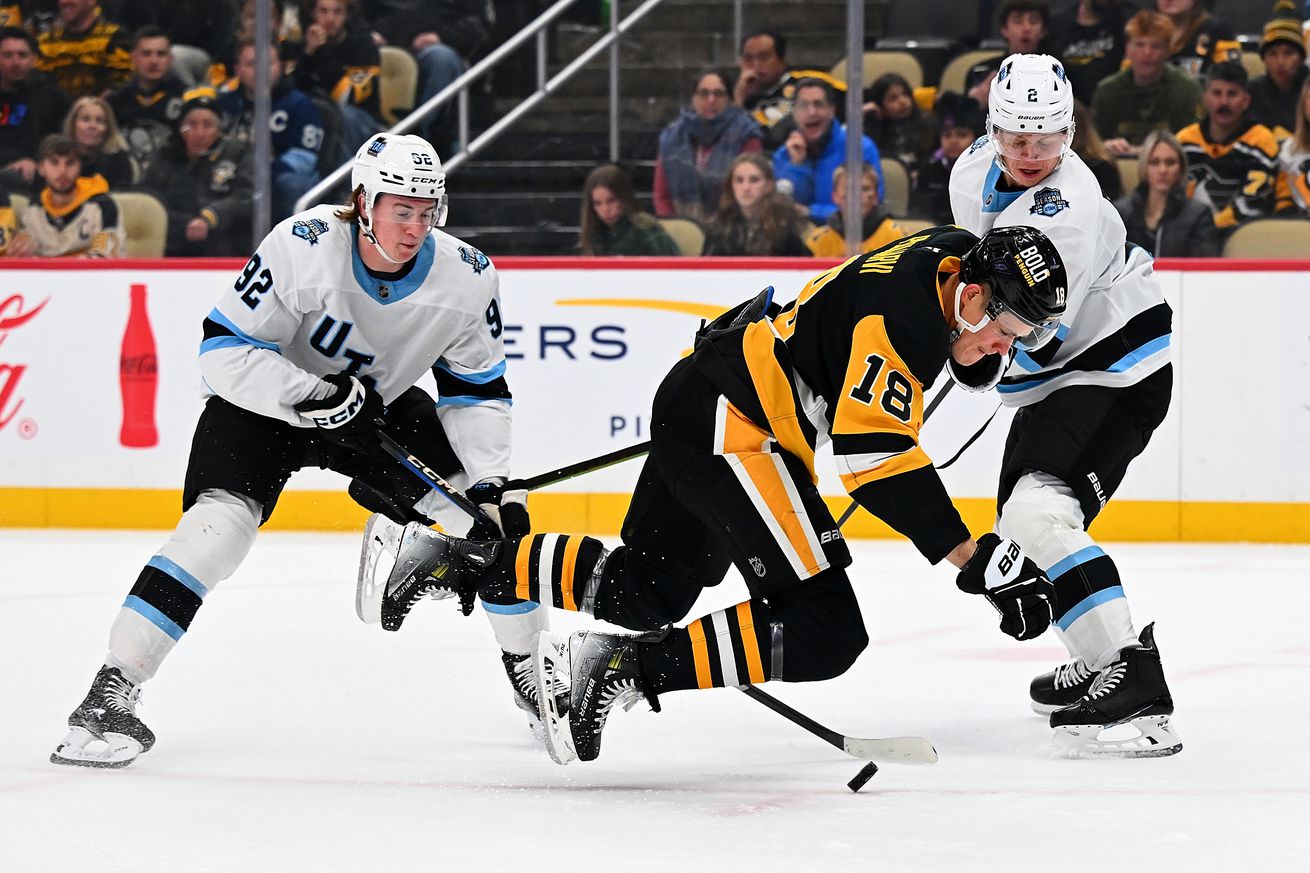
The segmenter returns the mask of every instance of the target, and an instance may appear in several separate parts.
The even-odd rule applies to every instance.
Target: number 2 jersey
[[[817,275],[775,318],[757,321],[714,340],[712,355],[697,349],[696,365],[741,413],[771,434],[778,447],[803,461],[815,483],[815,451],[830,441],[843,486],[862,506],[909,539],[934,564],[970,536],[918,438],[924,413],[923,394],[942,370],[949,354],[954,293],[943,287],[960,268],[960,258],[978,241],[976,236],[957,227],[928,229]]]
[[[205,320],[199,360],[207,391],[245,409],[301,427],[309,426],[291,407],[309,396],[324,375],[346,371],[371,384],[388,404],[431,370],[437,379],[439,417],[472,482],[509,474],[510,432],[510,395],[506,382],[497,272],[485,254],[438,229],[431,230],[403,275],[383,278],[369,273],[360,258],[356,226],[335,217],[336,206],[318,206],[278,223]]]
[[[953,167],[949,188],[955,223],[980,235],[995,227],[1026,225],[1042,231],[1058,249],[1068,274],[1067,307],[1055,338],[1033,354],[1020,350],[997,387],[1006,405],[1019,406],[1035,403],[1061,387],[1078,384],[1123,387],[1134,384],[1169,363],[1172,313],[1154,275],[1152,258],[1139,247],[1127,245],[1124,224],[1116,209],[1103,196],[1093,173],[1075,153],[1069,152],[1051,175],[1029,189],[1001,191],[1002,174],[987,136],[978,139]]]

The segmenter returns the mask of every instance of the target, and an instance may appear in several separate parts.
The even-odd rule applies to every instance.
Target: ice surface
[[[1027,681],[1065,658],[1053,635],[1022,645],[1000,635],[987,603],[956,591],[947,568],[930,568],[903,542],[856,543],[853,573],[873,643],[850,673],[824,684],[767,686],[779,697],[837,730],[865,736],[923,734],[936,744],[942,760],[935,766],[887,766],[856,796],[844,785],[862,766],[732,689],[667,695],[660,716],[639,708],[613,715],[599,761],[560,768],[533,741],[511,695],[485,619],[461,619],[451,602],[421,603],[400,634],[359,623],[353,609],[356,537],[264,533],[239,573],[211,594],[189,633],[144,692],[141,714],[160,737],[154,750],[122,772],[57,767],[46,760],[98,666],[116,608],[164,534],[0,531],[0,871],[7,873],[198,873],[202,871],[734,871],[949,871],[1304,870],[1310,795],[1307,607],[1310,548],[1194,545],[1114,546],[1139,626],[1155,619],[1185,747],[1180,756],[1157,760],[1069,761],[1053,757],[1048,727],[1026,707]],[[692,616],[740,600],[741,583],[730,580],[704,597]],[[557,628],[585,622],[565,615]]]

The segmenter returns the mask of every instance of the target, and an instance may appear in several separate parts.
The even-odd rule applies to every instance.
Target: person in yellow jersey
[[[860,205],[862,220],[860,252],[869,252],[902,238],[907,234],[880,203],[878,193],[878,176],[872,166],[862,163],[860,194]],[[806,240],[807,247],[817,257],[844,257],[846,253],[845,241],[846,179],[846,168],[843,164],[835,170],[833,176],[833,200],[838,209],[830,215],[824,225],[811,231]]]

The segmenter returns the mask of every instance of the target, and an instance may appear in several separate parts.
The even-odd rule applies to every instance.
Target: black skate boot
[[[602,733],[607,717],[617,704],[629,709],[644,698],[657,713],[660,709],[656,697],[645,689],[638,665],[636,644],[640,638],[592,632],[579,632],[565,638],[546,633],[538,634],[536,645],[536,678],[540,693],[540,714],[548,751],[557,763],[566,764],[575,759],[586,761],[594,760],[599,754]]]
[[[1077,659],[1034,678],[1030,685],[1030,697],[1033,710],[1040,715],[1049,715],[1058,709],[1074,704],[1088,692],[1097,673],[1089,668],[1082,659]]]
[[[126,766],[154,745],[155,736],[136,715],[135,709],[141,689],[127,680],[116,667],[102,666],[85,698],[68,718],[69,733],[50,756],[52,763],[103,768],[117,768]]]
[[[476,594],[477,580],[493,565],[500,547],[499,542],[475,542],[445,535],[414,521],[403,528],[380,515],[373,515],[366,526],[357,590],[357,615],[367,623],[381,623],[385,630],[397,631],[416,602],[427,595],[439,600],[458,595],[464,615],[471,613]]]
[[[540,705],[537,681],[531,654],[519,654],[502,650],[502,659],[513,691],[515,705],[529,715],[531,728],[535,734],[541,730],[539,710]]]
[[[1114,661],[1096,675],[1086,695],[1074,704],[1055,711],[1050,717],[1050,725],[1055,729],[1057,749],[1066,754],[1077,757],[1162,757],[1180,752],[1182,744],[1169,721],[1175,707],[1164,677],[1159,651],[1155,643],[1152,623],[1141,632],[1139,645],[1121,650]]]

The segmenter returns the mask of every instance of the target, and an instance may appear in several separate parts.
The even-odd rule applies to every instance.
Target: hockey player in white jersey
[[[209,396],[196,428],[183,489],[183,515],[173,535],[146,564],[114,621],[104,662],[85,699],[68,719],[70,731],[50,757],[56,763],[101,767],[122,767],[153,746],[155,736],[135,714],[138,693],[189,628],[204,599],[241,564],[291,473],[308,465],[332,469],[351,478],[349,494],[374,513],[369,534],[434,519],[444,502],[382,450],[377,433],[384,430],[443,476],[462,485],[508,535],[524,535],[530,528],[523,492],[505,492],[510,452],[510,410],[496,269],[483,253],[440,230],[448,210],[444,173],[433,147],[420,137],[377,134],[360,148],[353,166],[351,203],[345,208],[320,205],[276,225],[205,320],[199,362]],[[543,628],[546,610],[523,604],[488,608],[519,707],[536,714],[537,704],[529,653],[532,636]],[[441,398],[436,402],[414,383],[433,371]],[[484,530],[470,536],[499,539],[502,530]]]
[[[949,183],[955,223],[977,234],[1005,225],[1031,225],[1049,237],[1063,257],[1069,279],[1065,313],[1054,336],[1029,338],[1006,361],[993,354],[971,368],[951,366],[954,379],[969,390],[998,389],[1005,404],[1018,407],[1006,442],[998,493],[998,534],[1014,539],[1048,574],[1056,589],[1055,624],[1074,661],[1033,680],[1030,692],[1035,711],[1049,715],[1059,748],[1080,755],[1157,756],[1178,752],[1182,745],[1170,722],[1173,707],[1150,624],[1137,636],[1115,563],[1086,532],[1168,411],[1172,382],[1170,347],[1172,313],[1153,274],[1151,258],[1139,248],[1126,245],[1124,224],[1089,169],[1071,149],[1074,132],[1073,96],[1061,62],[1049,55],[1011,55],[1004,60],[990,89],[988,131],[956,163]],[[1133,737],[1113,738],[1132,731],[1104,729],[1127,722],[1138,729]]]

